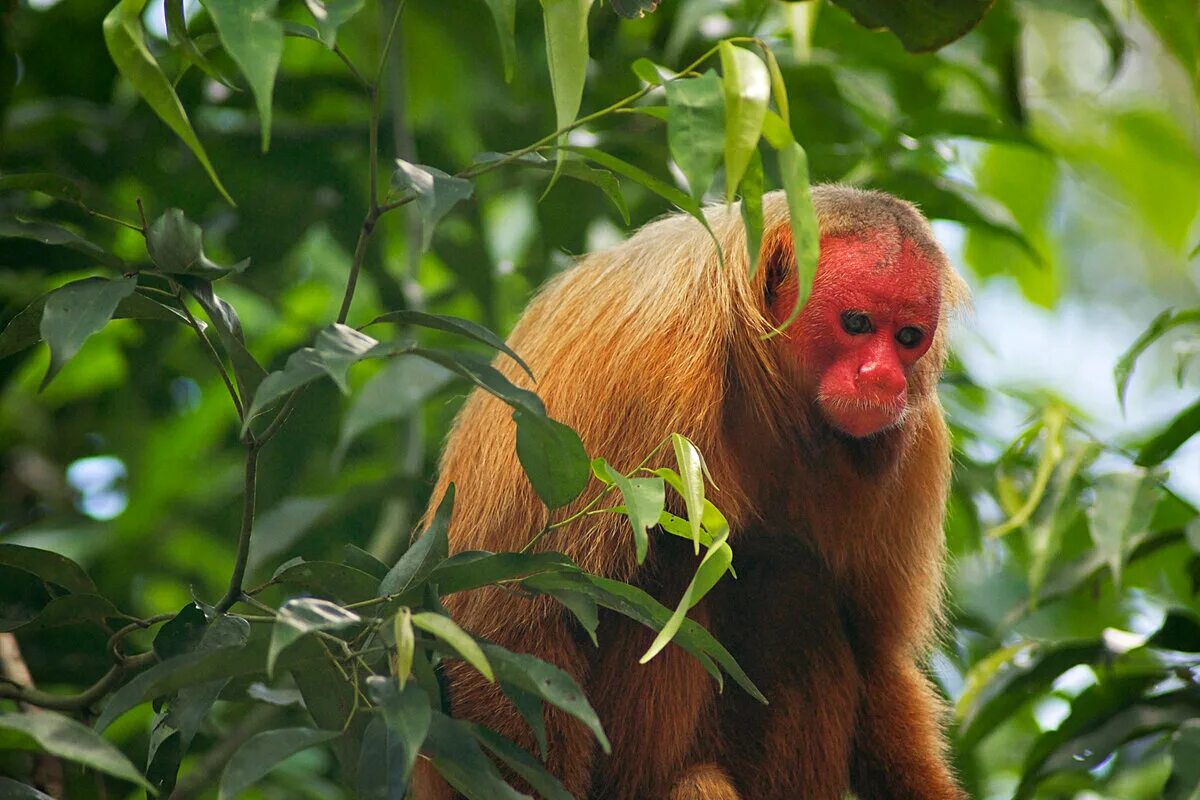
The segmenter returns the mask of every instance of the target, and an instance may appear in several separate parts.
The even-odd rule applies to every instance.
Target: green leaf
[[[518,166],[526,166],[551,173],[556,176],[563,175],[595,186],[601,189],[617,209],[626,225],[630,223],[629,210],[616,177],[610,171],[593,168],[581,159],[571,158],[563,158],[556,161],[550,161],[537,153],[527,153],[509,162]],[[507,154],[487,152],[479,154],[475,157],[476,163],[486,164],[508,158]]]
[[[564,571],[578,571],[578,566],[563,554],[551,551],[532,553],[492,553],[485,551],[464,551],[451,556],[435,568],[429,576],[429,582],[437,586],[439,595],[443,596],[500,582],[522,579],[529,576]]]
[[[724,547],[728,534],[728,527],[715,538],[706,551],[696,572],[686,588],[675,610],[660,631],[658,635],[640,659],[640,663],[646,663],[666,647],[679,630],[687,613],[716,583],[730,568],[732,557],[731,549]]]
[[[691,441],[679,434],[673,432],[671,439],[682,487],[681,494],[684,500],[695,546],[696,553],[699,553],[699,535],[705,500],[703,460],[697,448]]]
[[[244,399],[252,398],[267,373],[246,347],[240,320],[235,310],[231,305],[215,294],[211,283],[204,279],[181,276],[180,280],[212,320],[222,347],[230,358],[240,397]]]
[[[534,392],[516,386],[488,362],[472,353],[418,347],[406,350],[412,354],[441,365],[470,381],[496,397],[507,403],[517,411],[522,411],[536,417],[546,417],[546,411],[540,399]]]
[[[540,698],[512,686],[501,686],[503,693],[513,704],[529,726],[539,747],[539,751],[545,761],[548,749],[545,720],[544,705]]]
[[[492,761],[483,753],[473,735],[471,725],[434,711],[422,751],[431,759],[433,765],[452,787],[470,800],[531,800],[530,796],[519,792],[504,782]]]
[[[1185,325],[1200,324],[1200,307],[1182,310],[1168,309],[1159,314],[1120,357],[1114,369],[1113,375],[1119,401],[1124,409],[1127,386],[1136,362],[1151,345],[1172,329]]]
[[[594,0],[540,0],[543,12],[547,57],[555,106],[557,129],[562,129],[574,122],[580,108],[585,85],[589,51],[587,18]],[[556,155],[557,162],[564,160],[561,148]],[[566,144],[566,135],[559,138],[559,145]]]
[[[536,493],[548,509],[556,509],[569,503],[581,494],[586,487],[589,475],[589,461],[581,440],[573,429],[546,416],[531,414],[518,410],[512,415],[516,424],[516,448],[520,462]]]
[[[1119,585],[1127,543],[1134,537],[1147,532],[1159,495],[1157,481],[1154,474],[1139,470],[1101,475],[1094,481],[1095,501],[1088,511],[1091,536],[1098,550],[1104,554],[1115,584]]]
[[[455,487],[450,484],[440,502],[434,516],[425,532],[414,542],[380,582],[378,594],[382,596],[401,594],[416,587],[427,578],[434,568],[446,560],[448,553],[448,532],[453,510]]]
[[[765,181],[761,157],[757,149],[752,154],[745,173],[740,184],[741,196],[740,212],[746,231],[749,271],[750,278],[754,277],[758,269],[761,252],[764,225],[763,206],[763,197]]]
[[[612,5],[613,9],[619,16],[627,18],[640,18],[649,13],[653,13],[660,4],[661,0],[612,0]]]
[[[204,0],[225,49],[247,79],[255,98],[261,124],[262,151],[267,152],[270,137],[272,93],[283,50],[283,26],[273,16],[278,0]]]
[[[257,573],[265,564],[290,551],[314,526],[318,525],[335,505],[334,499],[329,497],[298,495],[284,498],[278,503],[256,517],[247,560],[247,574]],[[276,578],[282,570],[282,566],[276,571]]]
[[[388,572],[388,566],[371,554],[356,546],[348,543],[343,546],[343,559],[346,565],[366,573],[380,581]]]
[[[240,746],[226,765],[220,780],[219,799],[232,800],[263,778],[282,761],[295,754],[335,738],[341,734],[337,731],[329,731],[310,728],[287,728],[261,732],[253,736]]]
[[[631,66],[632,71],[645,83],[655,86],[662,86],[666,79],[675,77],[675,73],[671,70],[656,63],[647,58],[643,57],[635,60]]]
[[[475,737],[496,756],[502,760],[517,774],[521,777],[545,800],[574,800],[558,780],[551,774],[528,753],[507,739],[495,732],[478,725],[471,725],[471,731]]]
[[[165,660],[194,650],[201,641],[208,626],[208,620],[203,610],[195,602],[190,602],[181,609],[179,613],[160,628],[153,641],[153,650],[160,660]]]
[[[505,79],[507,83],[511,83],[513,78],[516,60],[515,23],[516,0],[485,0],[492,14],[498,35],[504,67]]]
[[[334,463],[340,463],[350,445],[367,430],[381,423],[403,418],[414,412],[453,378],[452,373],[441,366],[421,359],[396,358],[390,360],[354,395],[352,405],[343,417],[337,446],[334,451]]]
[[[362,327],[367,327],[380,323],[394,323],[402,325],[413,325],[452,333],[483,344],[504,353],[511,358],[533,379],[533,374],[527,364],[498,336],[488,328],[472,321],[454,317],[413,310],[402,310],[384,313]]]
[[[611,753],[611,747],[598,718],[581,688],[570,675],[557,667],[530,655],[511,652],[494,644],[483,644],[482,649],[495,672],[495,677],[503,684],[512,685],[523,691],[536,696],[576,718],[590,730],[606,753]]]
[[[75,721],[50,710],[35,714],[0,714],[0,750],[9,749],[43,752],[60,759],[70,761],[149,789],[150,785],[135,766],[114,746],[101,738],[98,733]]]
[[[495,678],[492,668],[487,658],[476,641],[450,618],[441,614],[432,612],[419,612],[412,615],[411,621],[413,626],[432,634],[452,647],[467,662],[490,682],[494,682]]]
[[[82,205],[82,191],[76,183],[66,178],[50,173],[41,173],[31,172],[11,174],[0,176],[0,190],[34,191],[78,205]]]
[[[420,213],[422,252],[428,250],[435,226],[456,204],[472,195],[474,188],[469,180],[452,176],[433,167],[411,164],[401,159],[396,159],[398,169],[393,174],[391,182],[392,190],[397,193],[412,191],[416,198],[416,204]]]
[[[398,611],[393,620],[393,634],[396,652],[394,674],[402,691],[412,670],[415,641],[411,610],[406,607]]]
[[[89,623],[101,628],[107,628],[108,621],[114,619],[128,621],[127,617],[105,598],[95,594],[70,594],[53,598],[30,619],[0,619],[0,631],[18,631],[25,635],[38,631],[52,628]]]
[[[106,45],[115,65],[152,109],[193,152],[222,196],[232,205],[236,205],[218,177],[188,118],[187,114],[173,88],[145,44],[140,18],[147,0],[120,0],[103,20],[103,31]]]
[[[592,461],[592,471],[607,485],[615,485],[622,495],[624,512],[628,518],[633,529],[637,562],[643,564],[648,548],[648,530],[658,524],[659,518],[663,512],[665,501],[665,484],[662,478],[629,478],[611,466],[603,458],[597,458]]]
[[[925,52],[935,50],[963,36],[978,24],[992,4],[992,0],[913,0],[899,4],[893,0],[834,0],[835,4],[849,11],[860,24],[871,29],[888,28],[910,52]]]
[[[672,157],[687,179],[692,198],[698,202],[710,186],[723,153],[725,133],[724,129],[726,116],[721,79],[711,70],[696,78],[673,80],[665,84],[668,107],[668,143]]]
[[[168,39],[177,54],[187,63],[198,68],[210,78],[236,91],[236,86],[217,70],[207,59],[195,40],[189,36],[184,11],[184,0],[165,0],[164,5],[164,14]],[[182,71],[176,76],[175,85],[179,82]]]
[[[1175,416],[1168,424],[1166,428],[1147,442],[1139,452],[1136,458],[1136,465],[1145,467],[1156,466],[1168,458],[1200,430],[1200,399]]]
[[[319,631],[337,630],[360,623],[361,619],[357,614],[327,600],[309,597],[289,600],[280,608],[273,626],[271,640],[267,658],[267,674],[273,676],[278,655],[302,636]]]
[[[819,258],[819,227],[811,197],[807,157],[802,147],[794,140],[778,150],[779,168],[788,206],[790,226],[794,245],[797,291],[795,303],[787,319],[782,322],[776,330],[780,331],[787,328],[799,315],[809,297]]]
[[[770,76],[773,98],[780,117],[784,120],[790,120],[789,102],[785,82],[776,57],[771,49],[759,43],[764,56]]]
[[[250,263],[248,258],[230,267],[223,267],[211,261],[203,252],[203,232],[199,225],[186,218],[183,211],[177,208],[170,208],[156,219],[147,229],[147,251],[159,270],[165,273],[191,275],[208,279],[220,278],[232,272],[242,273]]]
[[[398,760],[389,760],[389,770],[402,786],[407,784],[413,767],[430,728],[433,714],[428,697],[415,683],[405,687],[380,676],[373,676],[367,680],[367,690],[372,701],[381,708],[386,726],[394,737]]]
[[[275,582],[319,596],[325,596],[344,603],[361,602],[375,597],[379,579],[350,565],[327,561],[303,561],[281,567],[271,579]]]
[[[9,778],[0,776],[0,797],[4,800],[55,800],[48,795],[32,787]]]
[[[758,56],[750,50],[736,47],[726,40],[719,44],[723,78],[722,83],[725,116],[724,127],[724,148],[726,201],[731,202],[749,166],[752,156],[756,154],[771,93],[771,78],[768,68]]]
[[[14,567],[30,573],[47,582],[60,586],[70,592],[85,594],[97,594],[97,588],[85,571],[73,561],[52,551],[10,543],[0,543],[0,565]]]
[[[0,238],[22,238],[48,245],[68,247],[107,265],[123,270],[126,265],[121,259],[109,253],[99,246],[68,229],[52,223],[14,219],[0,220]]]
[[[322,42],[331,49],[335,46],[338,29],[347,22],[363,8],[365,0],[305,0],[305,3],[316,22]]]
[[[1037,6],[1088,21],[1102,35],[1110,50],[1109,78],[1114,77],[1122,64],[1127,47],[1127,42],[1120,24],[1102,0],[1025,0]]]
[[[41,335],[49,344],[51,355],[50,364],[41,385],[43,390],[68,361],[77,354],[86,339],[104,327],[111,319],[120,301],[132,294],[136,286],[136,275],[120,279],[89,278],[66,285],[52,292],[46,299],[39,327]]]
[[[1200,720],[1190,720],[1183,723],[1172,736],[1170,753],[1172,762],[1172,771],[1163,791],[1162,800],[1200,800]]]

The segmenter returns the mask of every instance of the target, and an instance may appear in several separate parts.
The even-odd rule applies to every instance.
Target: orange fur
[[[734,687],[722,695],[701,668],[675,646],[642,667],[636,661],[653,634],[622,618],[602,615],[599,651],[580,636],[563,610],[546,598],[522,599],[490,589],[450,596],[446,603],[461,625],[506,647],[534,654],[569,672],[585,688],[613,743],[613,754],[605,758],[581,724],[549,709],[549,767],[576,797],[594,800],[835,800],[851,787],[863,798],[960,798],[940,752],[937,701],[916,666],[932,640],[941,597],[942,521],[950,467],[947,431],[935,390],[945,353],[945,324],[910,376],[907,410],[901,425],[869,440],[849,440],[834,433],[814,411],[814,377],[781,356],[781,338],[769,339],[768,296],[786,285],[792,249],[785,199],[776,192],[764,198],[766,223],[761,269],[749,278],[743,226],[736,208],[710,208],[707,217],[726,259],[720,268],[712,241],[695,220],[681,215],[659,219],[614,249],[590,255],[550,282],[532,302],[508,341],[538,375],[536,387],[503,357],[496,364],[514,382],[537,389],[551,415],[578,430],[587,451],[628,472],[671,432],[684,433],[703,451],[720,491],[712,497],[730,521],[738,580],[725,579],[691,614],[724,641],[772,702],[764,708]],[[452,480],[458,490],[450,534],[452,549],[519,550],[546,520],[516,458],[511,410],[478,390],[465,403],[448,440],[431,509]],[[592,515],[554,532],[541,547],[561,550],[590,572],[634,582],[672,606],[695,564],[689,545],[655,537],[647,564],[637,567],[627,521],[614,515]],[[871,235],[916,247],[941,278],[942,320],[966,295],[919,213],[895,197],[836,186],[813,190],[822,238]],[[453,713],[490,726],[533,752],[533,736],[515,709],[473,671],[453,664],[447,669]],[[417,797],[426,800],[453,795],[423,762],[416,775]],[[573,507],[594,496],[595,482]]]

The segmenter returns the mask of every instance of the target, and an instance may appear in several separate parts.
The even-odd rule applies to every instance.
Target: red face
[[[907,408],[909,378],[914,365],[930,348],[937,326],[941,298],[939,272],[912,242],[905,239],[898,247],[894,236],[873,233],[864,238],[857,236],[825,237],[821,242],[821,255],[810,300],[793,326],[787,330],[785,347],[795,356],[802,371],[817,378],[817,404],[824,418],[837,429],[853,437],[868,437],[899,424]],[[770,307],[777,323],[787,319],[795,299],[795,286],[784,285]]]

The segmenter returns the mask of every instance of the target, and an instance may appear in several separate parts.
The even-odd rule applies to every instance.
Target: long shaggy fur
[[[653,634],[617,616],[602,618],[599,650],[579,634],[561,608],[546,599],[525,600],[490,589],[450,596],[446,602],[461,625],[502,645],[539,656],[570,672],[586,690],[613,743],[613,755],[604,758],[583,726],[553,710],[546,711],[550,768],[576,797],[597,800],[835,800],[851,787],[863,798],[959,798],[941,755],[937,701],[917,667],[934,631],[941,594],[943,508],[949,479],[949,443],[935,389],[944,356],[944,324],[910,378],[908,409],[900,426],[867,440],[850,440],[828,428],[815,409],[813,377],[781,358],[783,337],[770,338],[769,299],[789,282],[792,248],[785,199],[778,193],[765,196],[765,235],[760,269],[750,278],[743,225],[735,206],[712,208],[707,217],[726,260],[719,265],[713,241],[693,218],[660,218],[614,249],[592,254],[545,285],[508,339],[537,375],[536,386],[504,357],[496,365],[513,381],[537,390],[551,415],[578,430],[588,452],[627,472],[674,431],[698,444],[720,489],[712,498],[730,520],[738,581],[727,579],[691,613],[726,643],[772,702],[764,708],[733,687],[722,696],[702,669],[674,645],[643,667],[636,662]],[[453,550],[519,550],[545,522],[545,512],[518,464],[510,408],[478,390],[466,401],[448,441],[431,509],[452,481],[458,489],[450,535]],[[588,571],[638,584],[673,606],[696,563],[688,545],[654,537],[648,564],[637,567],[627,521],[615,515],[590,515],[546,537],[542,546],[563,551]],[[835,186],[813,189],[822,237],[880,235],[898,251],[908,241],[940,274],[944,317],[966,294],[918,211],[891,196]],[[447,667],[453,711],[534,750],[530,729],[500,692],[459,663]],[[424,764],[417,775],[417,797],[427,800],[454,795]],[[594,483],[574,507],[595,495]]]

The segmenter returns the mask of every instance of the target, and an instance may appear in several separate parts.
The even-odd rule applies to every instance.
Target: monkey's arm
[[[965,800],[966,795],[959,789],[946,762],[939,717],[943,712],[941,704],[928,680],[907,657],[898,656],[882,662],[864,676],[864,689],[852,768],[852,788],[861,800]]]

